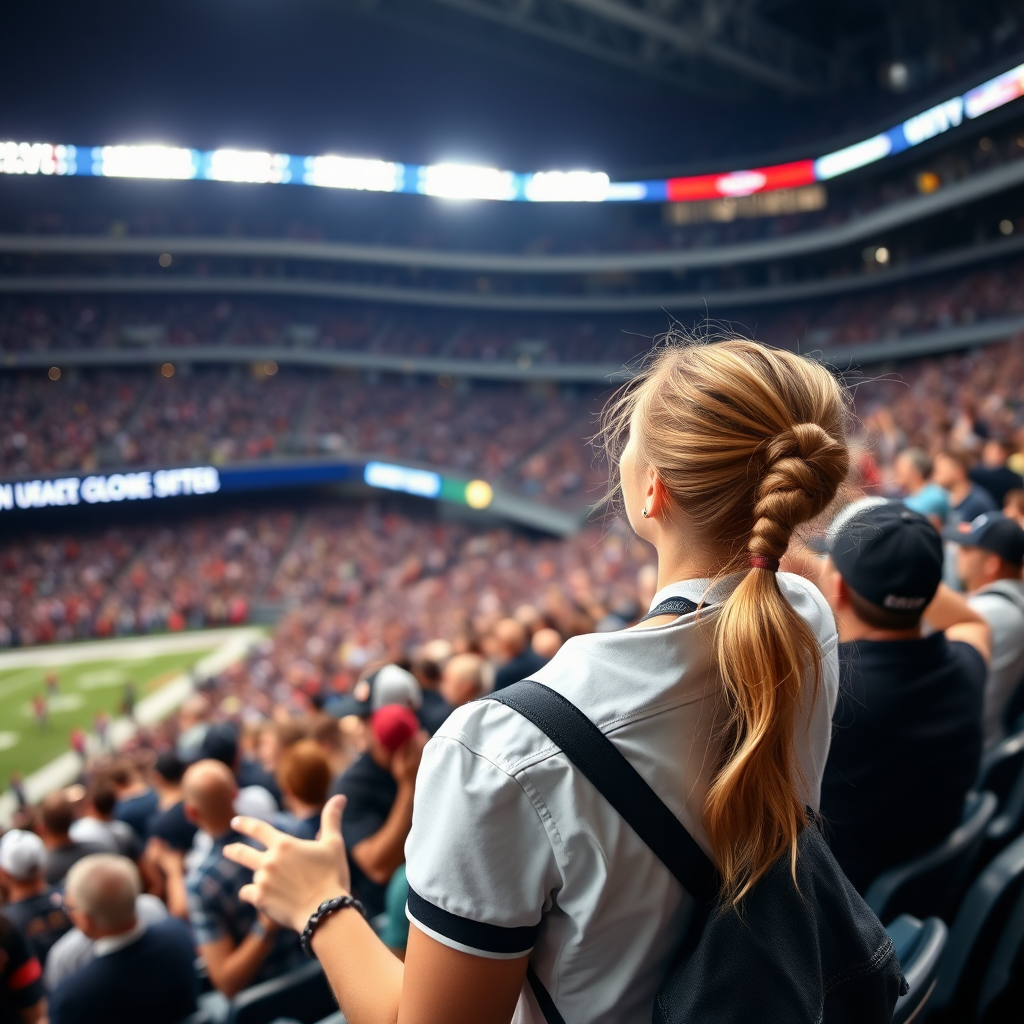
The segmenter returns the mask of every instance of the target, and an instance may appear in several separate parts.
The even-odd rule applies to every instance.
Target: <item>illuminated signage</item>
[[[212,494],[220,490],[221,482],[217,468],[206,466],[188,468],[78,476],[44,480],[40,479],[5,483],[0,483],[0,510],[31,509],[87,504],[91,505],[188,495]]]
[[[434,499],[440,495],[442,487],[442,479],[439,473],[426,470],[416,469],[378,462],[368,462],[364,470],[364,482],[370,486]]]
[[[0,173],[211,180],[267,184],[293,184],[344,189],[415,193],[450,199],[542,202],[682,202],[732,198],[826,181],[910,148],[1008,103],[1024,95],[1024,63],[956,97],[951,98],[878,135],[816,159],[729,172],[644,181],[611,182],[606,173],[581,170],[522,173],[488,167],[450,163],[423,166],[337,155],[306,156],[228,149],[205,151],[161,145],[86,147],[19,142],[0,142]]]

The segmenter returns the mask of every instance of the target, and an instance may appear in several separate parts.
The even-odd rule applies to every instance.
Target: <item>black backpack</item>
[[[718,887],[715,867],[679,821],[608,738],[568,699],[533,680],[524,680],[488,696],[521,714],[545,733],[602,794],[698,902],[676,965],[658,992],[651,1020],[658,1024],[889,1024],[898,996],[907,991],[891,938],[840,869],[816,824],[805,827],[799,839],[795,888],[788,853],[781,857],[744,898],[740,911],[717,905]],[[530,965],[527,978],[548,1024],[566,1024],[549,994]]]

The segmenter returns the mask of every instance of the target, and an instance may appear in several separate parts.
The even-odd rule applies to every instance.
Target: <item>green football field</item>
[[[106,712],[112,720],[120,714],[127,682],[134,683],[137,699],[141,700],[190,667],[217,645],[212,643],[208,649],[173,652],[146,657],[103,660],[99,652],[83,652],[83,661],[52,667],[37,665],[0,669],[0,791],[6,787],[12,771],[26,776],[68,750],[70,731],[77,726],[90,733],[96,712]],[[57,692],[49,698],[49,719],[45,729],[38,726],[32,707],[33,696],[47,694],[46,677],[51,671],[58,676]]]

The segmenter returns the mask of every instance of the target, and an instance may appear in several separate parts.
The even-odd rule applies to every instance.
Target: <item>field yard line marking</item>
[[[12,693],[29,685],[38,680],[38,675],[36,667],[25,669],[0,684],[0,698],[5,697]]]
[[[0,653],[0,671],[31,666],[48,668],[93,661],[111,661],[155,657],[159,655],[208,649],[216,647],[242,632],[262,631],[257,626],[236,627],[110,640],[95,640],[78,643],[11,650]]]
[[[193,679],[215,675],[243,657],[250,646],[265,635],[259,627],[240,627],[230,630],[209,631],[205,637],[215,634],[223,641],[218,648],[197,662],[193,672],[183,672],[152,694],[138,702],[135,721],[120,717],[111,723],[109,736],[114,747],[121,745],[135,732],[139,725],[150,725],[166,717],[182,703],[193,690]],[[67,751],[24,779],[24,788],[29,802],[35,803],[54,790],[71,783],[78,775],[82,766],[81,758],[72,751]],[[8,826],[17,808],[17,800],[9,790],[0,795],[0,825]],[[94,660],[110,660],[100,657]]]

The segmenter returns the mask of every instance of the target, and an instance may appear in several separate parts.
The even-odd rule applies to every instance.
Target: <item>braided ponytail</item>
[[[722,680],[726,719],[717,767],[703,807],[703,821],[728,898],[735,904],[788,848],[795,861],[797,835],[806,823],[795,744],[798,715],[808,687],[818,693],[820,656],[815,635],[781,593],[775,571],[796,527],[827,509],[848,471],[850,458],[845,436],[848,407],[843,387],[819,363],[739,339],[712,345],[669,346],[660,352],[646,372],[629,384],[606,413],[605,434],[614,452],[633,431],[641,458],[656,469],[672,500],[704,542],[722,554],[722,573],[746,573],[716,615],[714,657]]]

